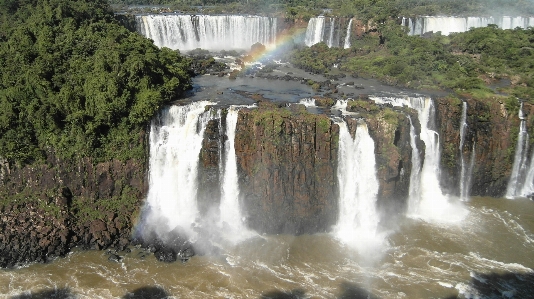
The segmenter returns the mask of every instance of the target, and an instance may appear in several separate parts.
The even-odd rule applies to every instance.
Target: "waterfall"
[[[239,202],[239,191],[237,166],[234,140],[235,136],[239,107],[232,106],[228,110],[226,118],[226,134],[227,138],[225,144],[224,174],[221,186],[222,186],[220,209],[220,224],[222,229],[229,237],[235,243],[247,238],[251,235],[244,223]]]
[[[425,158],[420,175],[420,197],[417,203],[408,204],[415,210],[409,211],[411,215],[428,221],[449,222],[454,222],[462,220],[468,213],[461,206],[456,206],[450,202],[448,196],[444,195],[441,189],[439,181],[440,175],[440,147],[439,134],[433,129],[435,126],[434,122],[435,116],[434,105],[432,100],[428,98],[423,102],[418,101],[411,106],[418,110],[418,115],[421,126],[421,131],[420,138],[425,144]]]
[[[350,48],[351,44],[350,39],[352,30],[352,25],[353,19],[350,19],[349,23],[348,24],[345,39],[344,43],[344,47],[345,49]]]
[[[369,135],[366,123],[360,119],[358,123],[354,139],[352,137],[344,121],[338,122],[340,127],[339,140],[339,157],[337,174],[339,186],[339,216],[335,231],[336,235],[342,242],[356,247],[360,252],[372,250],[381,245],[383,241],[377,234],[379,216],[376,207],[376,203],[379,184],[376,173],[375,150],[374,140]]]
[[[323,42],[329,47],[340,47],[341,42],[340,38],[342,34],[339,32],[341,29],[339,25],[340,22],[335,18],[325,18],[323,15],[318,17],[310,18],[306,31],[304,43],[305,45],[310,47],[315,44]],[[336,26],[336,20],[338,24],[336,28]],[[349,23],[353,21],[351,20]],[[350,38],[349,41],[350,44]]]
[[[421,162],[420,155],[419,151],[417,147],[416,138],[417,138],[411,117],[408,117],[410,122],[410,145],[412,149],[412,155],[411,159],[412,167],[410,177],[409,193],[408,208],[409,213],[415,213],[417,210],[421,196],[421,184],[420,180]]]
[[[307,107],[314,107],[316,106],[316,102],[314,98],[304,98],[299,101],[299,104],[301,104]]]
[[[409,35],[421,35],[428,32],[436,32],[440,31],[442,35],[448,35],[454,32],[465,32],[472,28],[486,27],[490,24],[495,24],[502,29],[514,29],[518,27],[525,29],[534,26],[534,17],[510,17],[506,16],[498,17],[459,17],[437,16],[422,16],[424,17],[408,18],[403,18],[402,24],[409,27]]]
[[[330,23],[330,30],[328,40],[328,44],[327,42],[328,47],[333,47],[334,40],[335,22],[335,18],[331,18]]]
[[[241,50],[249,50],[252,45],[259,42],[268,47],[272,46],[276,43],[277,25],[277,18],[254,16],[233,15],[219,16],[197,15],[146,15],[144,16],[136,16],[136,22],[138,27],[138,31],[144,36],[153,40],[156,46],[186,51],[198,48],[210,50],[228,50],[232,49]]]
[[[198,214],[196,199],[197,191],[197,179],[199,156],[202,145],[203,135],[206,125],[211,118],[211,111],[205,112],[205,107],[211,102],[203,101],[184,106],[173,106],[162,111],[159,117],[152,121],[150,133],[149,187],[147,198],[147,213],[146,217],[147,225],[160,234],[165,234],[179,226],[191,239],[195,235],[191,226],[196,222]]]
[[[377,103],[383,104],[387,103],[396,106],[406,106],[417,110],[421,130],[419,138],[425,145],[424,163],[421,165],[419,158],[419,151],[417,148],[415,131],[412,124],[410,135],[410,143],[412,147],[412,168],[408,204],[408,215],[428,221],[447,222],[456,222],[461,220],[467,215],[467,211],[461,206],[449,201],[449,197],[442,192],[440,184],[440,145],[439,134],[435,130],[435,111],[432,99],[420,97],[405,97],[401,98],[387,97],[369,97]]]
[[[464,200],[468,200],[469,192],[469,187],[467,184],[469,180],[466,173],[467,172],[465,159],[464,157],[463,150],[465,139],[465,135],[468,127],[467,122],[467,102],[464,101],[462,104],[462,112],[460,126],[460,141],[459,150],[461,167],[460,174],[460,179],[459,183],[460,187],[460,199],[466,201]]]
[[[325,18],[321,16],[322,17],[318,17],[310,18],[307,28],[306,33],[305,42],[306,46],[311,46],[320,42],[323,41],[323,34],[325,22]]]
[[[520,125],[520,129],[517,141],[512,170],[510,179],[508,183],[506,194],[506,198],[512,199],[517,197],[530,195],[534,191],[532,187],[533,183],[531,178],[534,178],[533,161],[527,162],[528,158],[529,136],[526,125],[526,118],[523,112],[523,103],[521,103],[519,113]]]

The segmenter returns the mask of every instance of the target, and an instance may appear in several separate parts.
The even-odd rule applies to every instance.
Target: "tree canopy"
[[[143,132],[152,117],[161,106],[175,99],[190,87],[190,79],[187,73],[187,62],[178,52],[155,47],[151,41],[117,24],[106,0],[0,0],[0,156],[13,162],[26,163],[43,159],[50,153],[62,157],[91,157],[97,160],[143,158],[145,153]]]

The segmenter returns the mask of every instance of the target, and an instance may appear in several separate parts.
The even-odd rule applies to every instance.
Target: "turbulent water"
[[[252,45],[256,43],[262,43],[263,45],[270,46],[276,42],[277,28],[277,19],[273,18],[257,16],[229,15],[221,16],[199,15],[145,15],[135,17],[139,33],[153,40],[156,46],[161,47],[166,47],[183,51],[193,50],[199,48],[210,50],[249,50]]]
[[[436,32],[440,31],[442,35],[448,35],[454,32],[463,32],[467,31],[471,28],[485,27],[490,24],[494,24],[503,29],[514,29],[518,27],[525,29],[534,25],[534,17],[511,17],[507,16],[497,17],[464,17],[442,16],[421,16],[423,17],[409,18],[402,18],[402,24],[408,27],[410,35],[421,35],[428,32]]]
[[[174,298],[286,298],[288,294],[303,295],[297,298],[445,298],[458,295],[462,298],[530,298],[534,285],[534,261],[532,251],[534,244],[534,207],[531,201],[487,198],[473,198],[465,204],[471,216],[456,225],[431,224],[417,219],[400,218],[387,239],[388,245],[381,250],[381,258],[371,263],[356,250],[346,247],[331,234],[305,235],[297,237],[284,235],[256,237],[231,248],[223,255],[196,256],[186,263],[160,263],[150,253],[143,259],[136,248],[130,253],[119,252],[124,257],[121,263],[110,262],[104,251],[76,251],[49,264],[34,264],[15,270],[0,270],[0,293],[5,298],[30,298],[29,293],[36,298],[53,298],[50,294],[59,294],[56,298],[120,298],[149,293],[167,295]]]

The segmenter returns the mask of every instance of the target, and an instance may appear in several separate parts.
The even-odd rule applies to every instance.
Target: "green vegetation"
[[[325,73],[336,63],[344,71],[378,79],[393,85],[399,85],[417,89],[432,89],[451,90],[464,97],[483,98],[495,97],[494,91],[487,86],[499,79],[507,79],[511,81],[510,87],[498,89],[503,93],[526,100],[534,100],[534,50],[531,45],[534,40],[534,29],[526,29],[502,30],[493,25],[483,28],[473,29],[467,32],[443,36],[438,33],[426,38],[407,35],[403,27],[390,20],[380,26],[377,33],[372,32],[353,42],[351,49],[329,48],[323,43],[296,51],[291,56],[291,61],[296,65],[310,72]]]
[[[7,158],[10,162],[27,163],[44,160],[50,152],[61,158],[92,157],[95,162],[117,158],[123,160],[131,158],[143,159],[145,152],[143,131],[152,117],[162,105],[175,99],[191,85],[187,70],[187,61],[176,52],[166,49],[159,50],[152,42],[135,33],[130,32],[115,21],[106,1],[102,0],[28,0],[24,1],[0,0],[0,157]]]

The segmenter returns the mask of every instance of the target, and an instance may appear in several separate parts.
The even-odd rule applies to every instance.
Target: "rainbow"
[[[292,47],[294,44],[295,37],[303,34],[306,30],[306,28],[297,28],[287,33],[278,35],[274,44],[268,45],[261,51],[247,53],[253,57],[253,61],[249,64],[244,67],[247,68],[270,57],[277,56],[288,50],[288,47]]]

